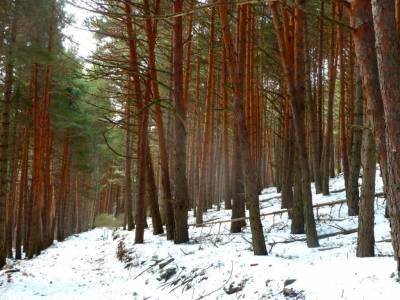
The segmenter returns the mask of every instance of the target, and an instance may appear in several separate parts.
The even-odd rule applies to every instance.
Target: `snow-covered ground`
[[[154,236],[146,229],[144,245],[133,245],[133,233],[120,230],[98,229],[71,237],[64,242],[57,243],[35,259],[9,262],[8,270],[0,271],[0,300],[27,299],[204,299],[374,299],[400,299],[400,285],[396,280],[392,246],[387,241],[390,237],[389,225],[384,216],[384,198],[376,198],[375,224],[376,258],[355,258],[357,233],[335,236],[320,240],[321,248],[307,249],[305,242],[275,243],[304,237],[304,235],[291,236],[290,231],[290,222],[285,214],[263,217],[264,230],[268,245],[269,255],[264,257],[254,256],[251,250],[249,227],[242,234],[229,234],[229,222],[200,228],[190,227],[191,243],[177,246],[165,240],[165,236]],[[347,217],[347,205],[336,205],[315,210],[319,235],[357,228],[357,217]],[[264,189],[261,199],[262,213],[280,210],[280,201],[274,188]],[[322,203],[345,199],[345,192],[336,192],[326,197],[314,195],[314,203]],[[208,210],[206,220],[227,220],[231,217],[229,211]],[[342,176],[331,180],[331,190],[341,190],[344,186]],[[378,172],[377,177],[377,192],[382,191],[382,183]],[[191,216],[190,223],[195,222]]]

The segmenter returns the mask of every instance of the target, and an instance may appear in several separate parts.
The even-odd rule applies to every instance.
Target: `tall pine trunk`
[[[5,63],[4,86],[4,100],[3,105],[2,118],[0,157],[0,269],[4,266],[6,253],[5,252],[5,244],[6,210],[6,206],[8,191],[7,193],[8,184],[7,180],[8,178],[9,152],[8,154],[9,142],[10,114],[14,76],[13,48],[16,40],[17,28],[17,16],[13,15],[15,8],[14,6],[11,10],[10,27],[8,41],[8,46],[6,52]]]
[[[381,171],[387,203],[390,203],[391,194],[389,187],[389,178],[387,157],[386,134],[385,124],[383,103],[379,81],[379,76],[375,44],[375,35],[373,25],[372,10],[370,1],[364,1],[356,0],[351,2],[351,22],[355,29],[353,32],[355,51],[360,69],[362,80],[363,90],[367,105],[372,113],[374,134],[378,157],[381,169]]]
[[[389,213],[391,221],[392,233],[392,240],[394,247],[394,255],[398,264],[397,268],[400,273],[400,138],[400,84],[400,40],[396,25],[395,12],[395,3],[391,0],[372,0],[372,11],[376,41],[377,62],[379,74],[379,80],[384,108],[386,128],[386,134],[387,153],[389,176],[389,184],[391,197],[389,197]]]
[[[337,60],[336,59],[336,42],[335,44],[336,36],[336,25],[332,21],[331,27],[329,51],[329,69],[328,73],[329,81],[327,120],[324,143],[323,146],[323,151],[321,159],[322,179],[322,193],[325,195],[329,195],[329,184],[330,166],[333,149],[332,145],[333,143],[333,108],[335,91],[336,73]],[[332,15],[335,11],[335,4],[336,3],[332,2]]]
[[[305,18],[303,9],[304,5],[304,1],[300,0],[296,1],[295,18],[294,51],[295,55],[293,63],[291,57],[288,52],[283,30],[278,11],[278,3],[275,1],[270,1],[270,5],[272,13],[275,30],[277,35],[280,52],[281,64],[283,68],[285,81],[290,102],[293,114],[293,120],[295,131],[296,147],[299,163],[301,175],[303,204],[305,225],[307,236],[307,245],[310,247],[316,247],[319,245],[312,205],[312,196],[310,182],[310,174],[306,141],[305,118],[305,36],[304,27],[305,29]]]
[[[167,234],[167,239],[171,241],[174,237],[174,219],[172,203],[172,196],[170,176],[168,154],[164,129],[163,114],[160,105],[156,104],[154,109],[155,113],[155,118],[157,130],[160,155],[161,173],[161,182],[163,189],[163,201],[165,209],[165,218]],[[155,50],[156,43],[157,23],[158,25],[157,19],[154,19],[150,18],[146,18],[146,29],[148,37],[149,57],[149,69],[152,82],[152,88],[153,96],[156,101],[160,101],[161,99],[158,85]],[[144,7],[147,14],[150,15],[149,0],[144,0]],[[159,13],[160,0],[156,0],[156,7],[155,14]]]
[[[244,102],[244,83],[243,76],[239,76],[245,67],[240,63],[244,62],[243,57],[245,45],[239,32],[244,32],[245,24],[244,19],[239,23],[238,34],[238,51],[235,50],[229,24],[227,7],[227,3],[220,3],[219,9],[224,41],[227,51],[230,68],[230,73],[234,96],[234,103],[235,121],[238,132],[238,143],[241,153],[241,165],[244,173],[244,177],[246,196],[246,203],[249,209],[250,221],[250,226],[252,237],[253,250],[255,255],[266,255],[267,253],[260,215],[259,201],[258,199],[259,191],[258,177],[253,166],[251,158],[251,151],[248,132],[245,121]],[[245,5],[241,5],[238,10],[246,9]],[[239,58],[237,55],[239,52]]]
[[[174,208],[175,226],[175,233],[174,242],[178,244],[187,242],[189,240],[187,219],[188,215],[189,197],[186,174],[186,114],[183,96],[183,20],[182,16],[176,16],[173,22],[173,60],[173,97],[175,105],[174,122],[174,152],[175,196],[173,204]],[[175,0],[173,3],[173,13],[178,14],[182,13],[183,7],[183,0]]]
[[[359,190],[358,181],[360,173],[361,163],[361,149],[363,130],[362,132],[363,120],[363,101],[362,86],[359,68],[356,66],[356,94],[355,98],[354,121],[351,128],[352,132],[352,139],[350,161],[349,176],[347,194],[348,210],[353,209],[358,206],[359,200]],[[352,213],[349,211],[349,216]]]
[[[359,257],[365,257],[374,256],[375,239],[374,238],[374,210],[375,188],[376,160],[376,151],[372,128],[371,129],[372,121],[371,113],[368,108],[364,120],[364,127],[362,149],[363,181],[362,181],[360,205],[359,210],[359,223],[358,228],[357,251],[356,255]]]

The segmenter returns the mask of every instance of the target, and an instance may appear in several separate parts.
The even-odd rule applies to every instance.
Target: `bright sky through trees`
[[[91,16],[91,13],[85,10],[72,5],[73,4],[66,3],[66,10],[69,15],[72,16],[72,24],[68,25],[63,31],[63,32],[67,37],[64,42],[65,46],[68,48],[76,48],[78,55],[84,58],[88,57],[96,48],[96,43],[94,38],[94,34],[88,30],[84,23],[87,18]]]

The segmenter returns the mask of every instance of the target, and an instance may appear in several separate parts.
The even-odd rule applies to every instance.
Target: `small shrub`
[[[118,244],[116,253],[116,257],[117,257],[119,261],[124,262],[125,262],[128,255],[128,251],[125,245],[125,243],[123,239],[121,239]]]

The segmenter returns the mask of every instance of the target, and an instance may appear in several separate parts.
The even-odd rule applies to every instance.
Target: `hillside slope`
[[[215,223],[219,220],[230,220],[230,211],[209,210],[205,219],[212,220],[213,224],[201,228],[190,226],[191,243],[178,246],[165,240],[165,236],[153,236],[148,229],[145,234],[145,245],[133,245],[133,233],[120,230],[98,229],[71,237],[63,243],[57,243],[35,259],[8,263],[8,270],[0,271],[0,299],[8,300],[27,299],[236,299],[397,299],[400,294],[400,285],[394,276],[395,262],[391,256],[393,252],[390,242],[389,224],[384,215],[384,198],[376,198],[375,230],[376,250],[377,258],[355,258],[357,233],[350,233],[357,228],[357,217],[346,217],[347,209],[345,204],[328,205],[315,209],[318,234],[343,233],[320,239],[321,248],[308,249],[304,241],[294,241],[305,237],[301,235],[290,236],[290,223],[285,212],[263,217],[264,229],[268,244],[269,256],[257,257],[252,254],[249,229],[240,234],[229,234],[230,223]],[[331,191],[338,191],[326,197],[314,194],[314,203],[326,203],[345,199],[343,177],[331,179]],[[260,197],[263,214],[280,210],[279,194],[272,188],[264,190]],[[377,174],[377,193],[382,191],[381,177]],[[195,222],[191,216],[190,223]]]

